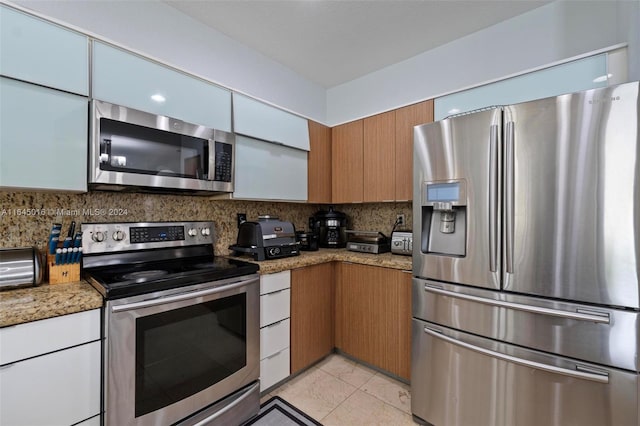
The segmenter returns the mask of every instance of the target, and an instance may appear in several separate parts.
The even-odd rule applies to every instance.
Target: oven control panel
[[[99,223],[82,225],[83,254],[91,254],[124,251],[144,250],[155,248],[164,248],[208,244],[214,244],[214,224],[210,222],[145,222],[143,223]]]

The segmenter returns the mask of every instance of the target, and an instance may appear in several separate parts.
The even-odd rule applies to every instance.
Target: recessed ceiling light
[[[455,114],[460,112],[461,110],[457,108],[453,108],[448,111],[448,114]]]

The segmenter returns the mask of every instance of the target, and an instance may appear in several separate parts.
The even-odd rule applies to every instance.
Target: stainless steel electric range
[[[83,267],[87,280],[105,297],[103,331],[103,405],[105,425],[170,425],[239,424],[256,414],[259,409],[259,281],[255,264],[214,256],[214,225],[210,222],[167,222],[163,223],[105,223],[83,224]]]

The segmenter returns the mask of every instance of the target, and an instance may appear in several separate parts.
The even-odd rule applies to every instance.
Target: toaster
[[[234,251],[234,255],[247,254],[251,255],[253,259],[258,261],[299,255],[299,245],[296,239],[296,234],[294,225],[290,222],[280,221],[277,217],[267,216],[260,216],[257,222],[245,221],[239,225],[236,244],[229,246],[229,249]]]
[[[412,231],[393,231],[391,239],[391,252],[395,254],[406,255],[412,255],[412,250],[413,236]]]

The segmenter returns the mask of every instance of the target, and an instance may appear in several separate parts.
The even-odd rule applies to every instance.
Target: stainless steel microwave
[[[172,118],[153,114],[93,99],[91,107],[92,111],[89,169],[89,188],[103,190],[118,190],[137,189],[147,191],[172,192],[190,192],[200,194],[220,192],[233,192],[235,145],[235,136],[231,133],[213,129]]]

